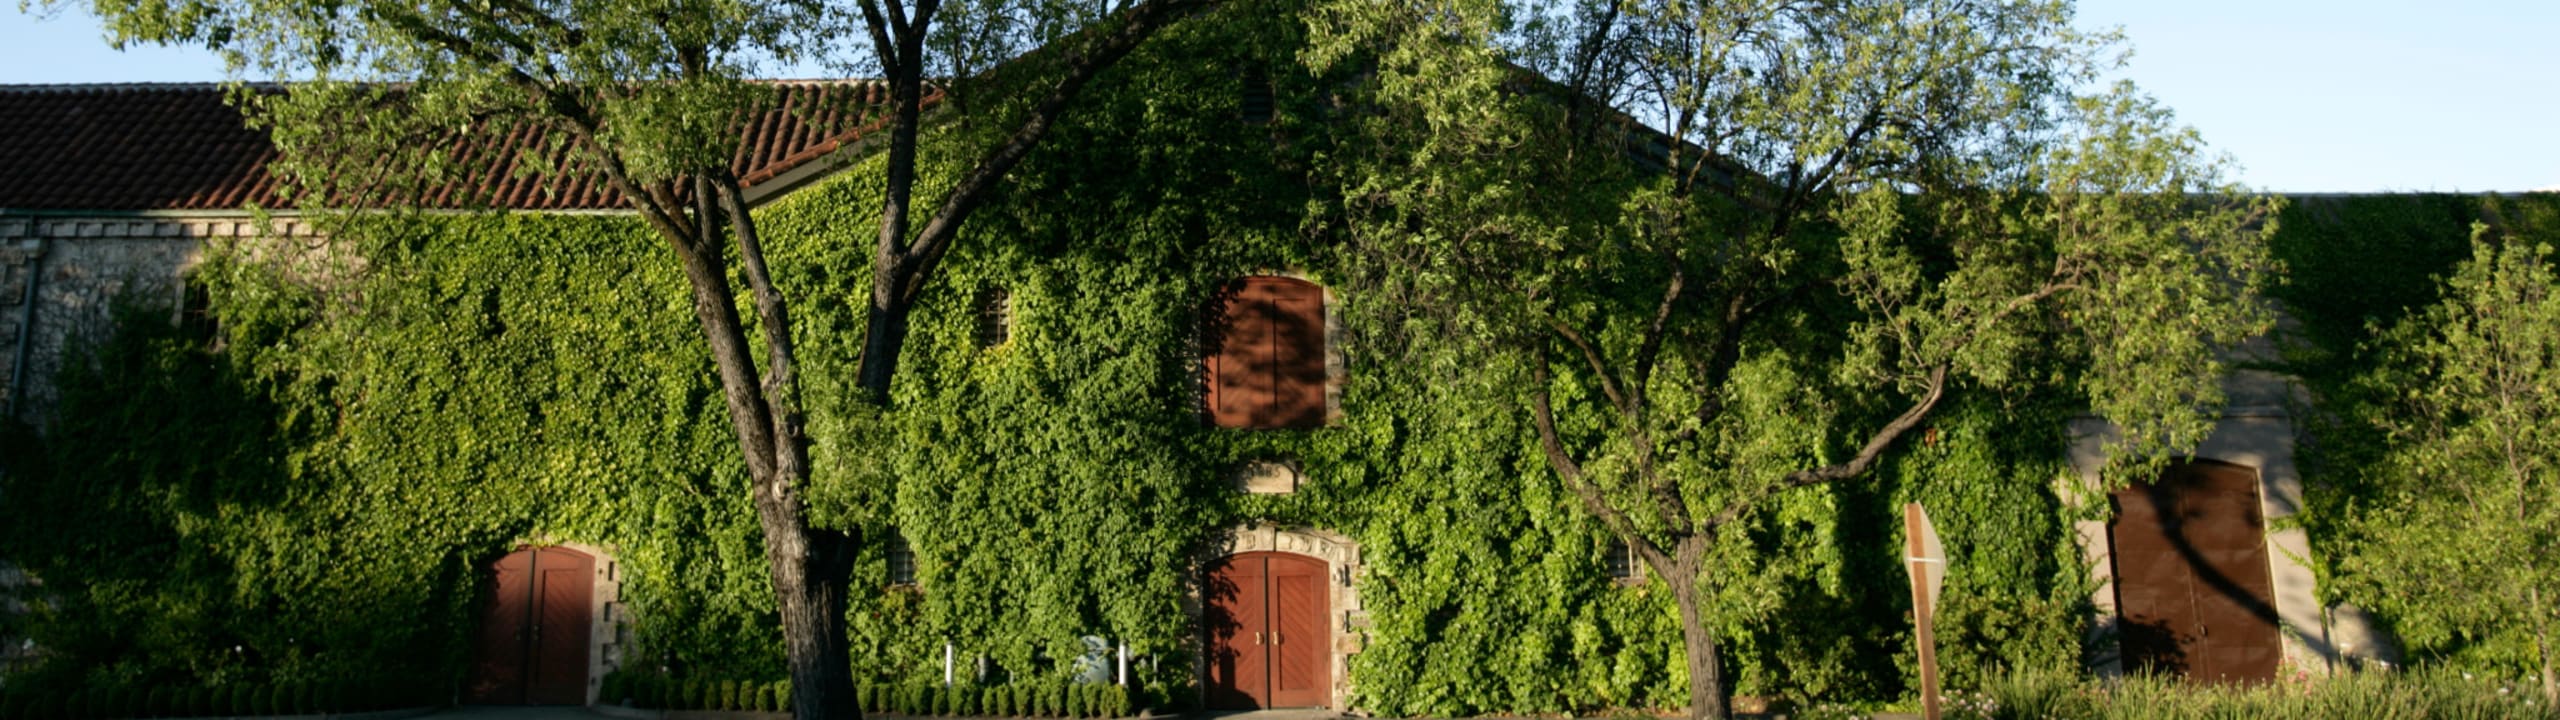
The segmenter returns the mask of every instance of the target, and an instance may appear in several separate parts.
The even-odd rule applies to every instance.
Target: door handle
[[[1282,637],[1281,633],[1277,631],[1273,631],[1272,635],[1273,639],[1273,645],[1282,644]]]
[[[1263,633],[1259,631],[1254,633],[1254,645],[1263,645]]]

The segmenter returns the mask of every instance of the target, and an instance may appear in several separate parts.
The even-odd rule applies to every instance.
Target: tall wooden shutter
[[[1250,277],[1230,284],[1215,307],[1210,336],[1215,348],[1208,360],[1208,406],[1215,426],[1232,428],[1308,428],[1321,426],[1325,419],[1326,358],[1323,289],[1311,283],[1282,277]]]

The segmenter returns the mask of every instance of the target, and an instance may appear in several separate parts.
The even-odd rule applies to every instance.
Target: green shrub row
[[[865,712],[911,716],[958,716],[1112,718],[1127,717],[1134,710],[1135,700],[1124,687],[1105,684],[1049,682],[982,686],[968,685],[944,686],[936,684],[865,684],[858,690]]]
[[[654,673],[633,673],[617,671],[606,676],[601,685],[600,702],[652,709],[782,712],[790,710],[791,683],[787,680],[757,681],[722,680],[695,678],[678,680]]]
[[[957,716],[1119,718],[1131,715],[1140,701],[1117,685],[1048,682],[986,686],[964,685],[947,687],[936,684],[864,684],[857,687],[859,702],[866,713],[914,716]],[[782,712],[790,710],[790,681],[752,681],[670,678],[652,673],[615,673],[607,675],[602,684],[603,702],[653,709]]]
[[[324,683],[237,684],[207,687],[201,686],[103,687],[60,692],[18,690],[0,694],[0,720],[65,720],[101,718],[171,718],[227,716],[279,716],[370,711],[435,704],[434,693],[423,688],[408,687],[385,680]]]

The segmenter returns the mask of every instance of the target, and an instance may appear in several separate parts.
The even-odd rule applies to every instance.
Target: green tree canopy
[[[2349,552],[2340,564],[2363,593],[2382,602],[2412,640],[2431,645],[2478,643],[2539,672],[2545,702],[2560,702],[2560,673],[2554,661],[2552,588],[2560,586],[2560,570],[2544,550],[2560,540],[2560,402],[2560,275],[2551,264],[2552,245],[2535,238],[2506,236],[2475,223],[2470,257],[2444,279],[2440,302],[2388,329],[2375,340],[2384,364],[2361,378],[2362,394],[2381,402],[2357,405],[2390,442],[2378,473],[2385,478],[2352,514]]]
[[[734,122],[765,90],[748,80],[761,67],[835,53],[865,57],[848,65],[878,69],[889,93],[879,223],[858,380],[866,401],[885,404],[917,301],[969,218],[1040,141],[1092,79],[1199,0],[1159,0],[1123,7],[1061,2],[979,2],[944,8],[938,0],[865,0],[847,5],[816,1],[432,0],[422,3],[283,0],[103,0],[96,5],[115,42],[200,43],[225,55],[234,71],[300,80],[282,92],[245,87],[236,95],[271,132],[303,208],[415,206],[429,191],[500,173],[598,175],[666,244],[684,275],[743,460],[763,537],[794,679],[794,710],[801,718],[854,717],[844,619],[857,537],[811,521],[803,495],[811,473],[791,300],[775,283],[753,218],[729,164],[742,142]],[[975,160],[943,187],[918,187],[927,69],[941,59],[959,74],[1074,32],[1079,37],[1017,73],[1014,95],[981,143],[953,143],[954,154]],[[476,138],[507,138],[521,132],[551,144],[530,163],[515,164],[513,153],[473,152]],[[838,47],[847,37],[868,42],[867,54]]]
[[[2221,350],[2266,327],[2256,290],[2270,264],[2263,239],[2274,200],[2245,195],[2192,132],[2131,86],[2093,87],[2114,39],[2073,30],[2068,3],[1648,1],[1566,4],[1457,0],[1416,5],[1323,4],[1308,62],[1375,66],[1376,78],[1347,150],[1330,170],[1347,207],[1339,229],[1360,291],[1384,294],[1356,324],[1378,351],[1509,369],[1551,469],[1587,509],[1671,584],[1685,625],[1693,712],[1704,718],[1727,713],[1716,641],[1729,619],[1774,613],[1776,600],[1752,580],[1755,548],[1785,534],[1775,501],[1788,490],[1862,477],[1956,392],[2070,391],[2127,430],[2112,455],[2133,462],[2198,442],[2220,400]]]

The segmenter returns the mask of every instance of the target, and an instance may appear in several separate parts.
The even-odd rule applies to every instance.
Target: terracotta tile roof
[[[253,203],[272,209],[285,206],[278,183],[266,169],[276,153],[265,132],[247,128],[239,112],[225,103],[223,88],[213,84],[0,85],[0,210],[227,210]],[[745,141],[731,167],[745,185],[754,186],[834,151],[883,125],[887,88],[871,81],[774,81],[773,106],[744,114],[739,128]],[[624,205],[599,177],[523,177],[504,169],[520,163],[557,161],[533,157],[544,144],[531,130],[472,139],[461,151],[464,156],[511,155],[470,187],[448,187],[429,194],[425,205],[457,208],[473,197],[514,209],[622,209]]]

